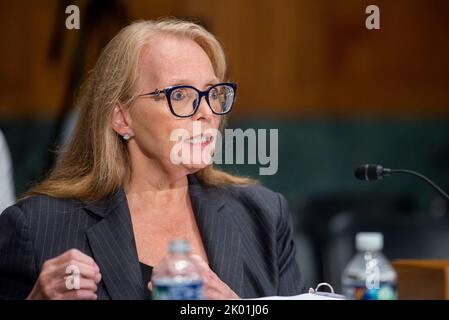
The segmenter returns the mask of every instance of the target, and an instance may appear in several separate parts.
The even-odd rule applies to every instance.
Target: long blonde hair
[[[127,148],[123,140],[111,127],[111,120],[114,107],[118,104],[129,106],[137,94],[133,92],[138,76],[138,62],[142,49],[154,35],[163,33],[181,36],[191,39],[201,46],[211,60],[216,75],[222,82],[225,78],[226,64],[223,49],[214,36],[202,27],[194,23],[175,19],[166,19],[154,21],[137,21],[122,29],[106,46],[82,88],[77,105],[80,109],[78,120],[72,137],[60,155],[54,168],[45,180],[30,190],[26,195],[43,194],[58,198],[75,198],[84,201],[95,201],[105,198],[124,186],[130,175],[130,166]],[[195,173],[201,182],[208,185],[238,184],[243,185],[254,183],[252,179],[232,175],[219,170],[210,165]]]

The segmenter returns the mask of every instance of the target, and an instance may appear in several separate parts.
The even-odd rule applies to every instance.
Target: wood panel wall
[[[381,1],[345,0],[334,1],[322,0],[221,0],[163,0],[159,1],[131,0],[123,3],[130,20],[171,15],[181,17],[196,18],[218,37],[225,49],[229,65],[229,77],[239,83],[238,103],[233,117],[316,117],[349,118],[372,117],[403,118],[414,117],[449,118],[449,2],[444,0],[385,0]],[[7,0],[0,3],[0,71],[0,118],[35,117],[54,118],[64,104],[69,73],[73,64],[71,56],[81,31],[62,30],[61,55],[56,59],[49,58],[49,48],[56,29],[64,27],[60,0],[30,1]],[[118,26],[111,21],[110,35],[92,32],[84,70],[90,69],[104,42]],[[365,7],[370,4],[377,4],[381,11],[381,30],[371,32],[365,28]],[[76,3],[83,10],[88,2],[75,0],[61,3]]]

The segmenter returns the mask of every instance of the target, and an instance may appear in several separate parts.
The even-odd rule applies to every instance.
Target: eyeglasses
[[[202,98],[204,97],[212,112],[217,115],[224,115],[230,112],[233,106],[235,99],[235,95],[237,87],[236,83],[219,83],[212,86],[207,91],[201,91],[192,86],[182,85],[169,87],[162,90],[158,89],[149,93],[139,95],[138,97],[145,96],[154,96],[159,99],[163,93],[167,100],[171,113],[178,117],[185,118],[193,116],[198,111]]]

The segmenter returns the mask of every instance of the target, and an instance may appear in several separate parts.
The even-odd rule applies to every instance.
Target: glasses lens
[[[227,85],[219,85],[212,88],[209,93],[209,100],[210,106],[214,112],[220,114],[229,112],[232,107],[234,100],[234,90],[231,86]]]
[[[180,87],[172,91],[170,96],[170,100],[172,108],[175,114],[179,116],[189,116],[193,114],[195,107],[196,102],[197,104],[198,98],[198,92],[191,88]]]

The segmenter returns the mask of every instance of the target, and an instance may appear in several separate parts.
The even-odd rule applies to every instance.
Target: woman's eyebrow
[[[166,86],[173,86],[182,85],[186,85],[190,82],[188,80],[182,79],[175,79],[173,80],[165,82],[169,84]]]
[[[182,85],[188,85],[192,86],[192,82],[190,80],[182,79],[175,79],[169,82],[169,85],[165,86],[166,87],[170,87]],[[219,83],[218,79],[211,79],[211,80],[204,82],[207,83],[203,86],[205,87],[209,87]],[[199,87],[198,89],[200,89]]]
[[[205,86],[212,86],[219,83],[220,82],[216,79],[209,81],[207,85]]]

